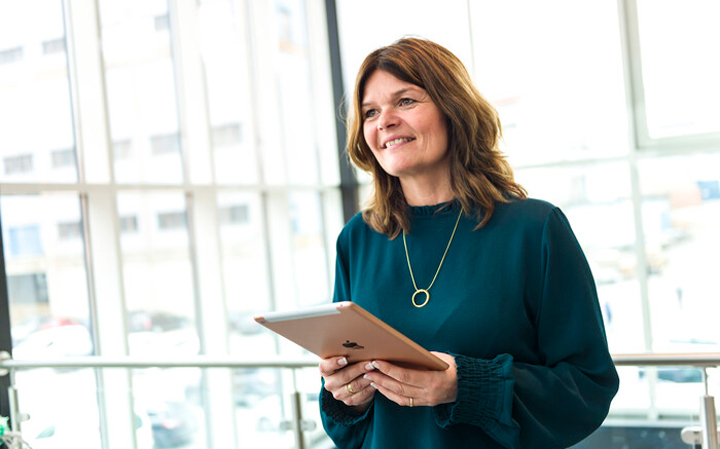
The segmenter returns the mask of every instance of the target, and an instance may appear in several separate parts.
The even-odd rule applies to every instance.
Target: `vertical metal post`
[[[347,143],[347,135],[343,117],[345,113],[344,87],[339,36],[339,31],[336,6],[336,0],[325,0],[328,36],[332,77],[334,106],[336,113],[336,131],[335,136],[337,141],[340,167],[340,176],[344,221],[348,221],[359,211],[359,185],[353,169],[345,150]]]
[[[305,448],[302,425],[302,412],[301,393],[296,389],[291,396],[292,412],[292,427],[295,439],[295,449],[303,449]]]
[[[21,433],[21,418],[19,408],[18,393],[16,387],[15,389],[13,372],[11,370],[10,374],[11,384],[8,388],[9,409],[10,425],[11,431]]]
[[[703,435],[703,441],[702,445],[703,449],[718,449],[718,436],[716,410],[715,408],[714,397],[709,395],[708,389],[707,368],[703,366],[702,371],[702,375],[705,392],[704,396],[701,397],[700,412],[700,418]]]
[[[12,350],[12,342],[10,316],[10,305],[5,262],[5,256],[2,227],[2,212],[0,209],[0,359],[10,358]],[[6,394],[11,386],[11,376],[0,375],[0,415],[5,416],[10,416],[10,399]],[[0,197],[0,203],[2,202]]]

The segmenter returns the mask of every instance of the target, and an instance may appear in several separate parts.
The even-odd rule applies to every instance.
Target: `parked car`
[[[269,396],[278,394],[280,390],[280,375],[278,370],[269,368],[245,368],[233,370],[233,392],[236,405],[247,407],[251,407],[257,402]]]
[[[661,367],[657,369],[657,380],[680,383],[702,383],[702,373],[699,368],[689,367],[685,367],[670,368]],[[639,370],[639,378],[645,378],[647,374],[647,370]]]
[[[75,410],[71,413],[65,414],[44,415],[44,422],[40,423],[34,422],[23,423],[23,434],[30,447],[34,449],[81,448],[102,448],[99,426],[88,430],[88,423],[97,421],[97,416],[83,415],[81,410]],[[141,410],[134,410],[136,449],[154,449],[155,442],[149,416]],[[43,418],[31,418],[31,420],[43,419]],[[31,430],[32,434],[28,435]]]
[[[54,358],[72,356],[88,356],[94,353],[93,342],[88,328],[81,324],[66,324],[57,326],[42,328],[26,335],[13,349],[13,357],[20,360]]]
[[[147,407],[147,411],[151,424],[153,437],[155,441],[155,447],[160,449],[177,447],[192,442],[195,438],[199,429],[199,419],[191,405],[183,402],[168,401],[151,404]]]

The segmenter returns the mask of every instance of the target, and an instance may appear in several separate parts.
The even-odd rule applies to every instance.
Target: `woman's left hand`
[[[454,357],[446,353],[433,352],[433,354],[448,363],[449,368],[444,371],[419,370],[400,367],[389,362],[376,360],[371,363],[376,369],[365,374],[366,379],[370,380],[373,387],[390,400],[402,406],[435,406],[441,404],[455,402],[457,394],[457,371]]]

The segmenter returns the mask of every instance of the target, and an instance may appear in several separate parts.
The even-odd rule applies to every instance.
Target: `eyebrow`
[[[397,98],[405,94],[409,91],[416,91],[421,88],[413,86],[401,89],[397,91],[392,94],[392,98]],[[361,104],[361,108],[363,108],[373,104],[372,102],[364,102]]]

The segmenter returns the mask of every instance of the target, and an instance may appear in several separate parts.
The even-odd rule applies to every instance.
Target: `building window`
[[[63,222],[58,224],[58,236],[60,240],[66,240],[77,239],[82,237],[82,227],[80,222]]]
[[[16,47],[10,49],[0,50],[0,64],[4,64],[16,62],[22,59],[24,55],[23,48],[21,47]]]
[[[70,148],[70,149],[55,150],[51,152],[52,164],[52,168],[75,167],[75,154],[74,149]]]
[[[45,273],[29,273],[31,274],[11,275],[7,276],[7,285],[9,298],[12,303],[17,304],[45,304],[49,303],[46,275]]]
[[[168,212],[164,213],[158,213],[158,225],[160,230],[170,230],[185,229],[187,226],[187,217],[185,212]]]
[[[42,43],[43,53],[45,55],[60,53],[66,53],[66,42],[64,37],[61,38],[45,41]]]
[[[137,216],[126,216],[120,217],[120,232],[123,234],[137,233],[138,229],[138,221]]]
[[[221,224],[248,224],[250,220],[249,219],[249,207],[246,203],[241,205],[235,205],[227,207],[221,208],[219,212],[219,219]]]
[[[131,157],[133,152],[132,143],[131,139],[125,139],[121,140],[113,141],[113,156],[115,160],[122,159],[126,159]]]
[[[177,133],[170,134],[160,135],[151,136],[151,141],[152,153],[156,155],[176,153],[180,152],[179,137]]]
[[[43,253],[40,235],[40,225],[26,225],[28,226],[15,227],[8,229],[9,242],[8,247],[10,255],[15,256],[25,256],[42,255]]]
[[[12,156],[4,158],[5,174],[9,175],[21,173],[31,172],[33,169],[33,154],[24,154],[22,155]]]
[[[212,127],[212,137],[213,147],[220,147],[233,145],[241,143],[242,138],[242,129],[240,123],[232,123]]]

